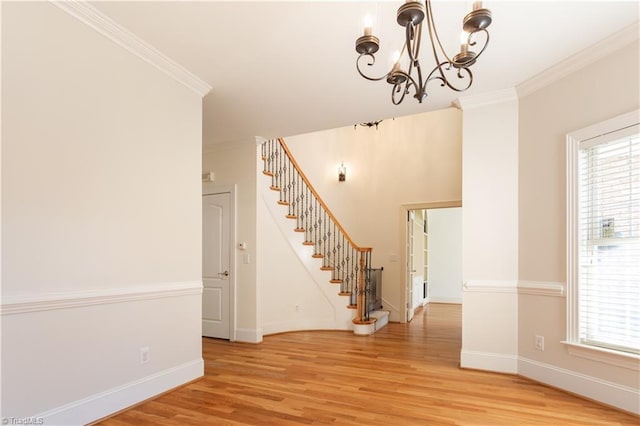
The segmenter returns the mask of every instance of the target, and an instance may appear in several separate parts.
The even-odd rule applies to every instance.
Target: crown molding
[[[637,22],[607,37],[593,45],[569,57],[557,64],[541,72],[529,79],[519,84],[516,88],[519,97],[524,97],[565,77],[617,51],[631,43],[639,39],[640,29],[640,23]]]
[[[108,17],[87,2],[80,0],[67,0],[63,1],[49,0],[52,4],[85,24],[136,56],[150,64],[196,93],[202,98],[211,91],[212,87],[192,73]]]
[[[495,91],[466,96],[457,98],[454,102],[454,105],[463,110],[481,107],[512,101],[517,101],[518,97],[515,88],[508,88]]]

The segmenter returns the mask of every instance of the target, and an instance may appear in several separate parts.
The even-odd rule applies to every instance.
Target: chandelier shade
[[[392,87],[392,102],[396,105],[400,104],[408,94],[413,93],[413,97],[420,103],[427,97],[426,86],[435,79],[443,87],[447,87],[458,92],[466,91],[473,83],[473,75],[470,69],[485,50],[489,41],[489,34],[487,30],[492,21],[491,11],[482,7],[482,1],[473,2],[473,10],[463,17],[460,51],[451,58],[444,50],[437,32],[430,0],[421,1],[407,0],[397,11],[397,23],[405,29],[405,42],[390,71],[379,77],[372,77],[366,73],[366,67],[374,66],[380,46],[380,39],[372,34],[372,26],[365,25],[364,34],[356,40],[355,49],[359,55],[356,60],[356,67],[359,74],[366,79],[373,81],[386,80]],[[435,65],[428,74],[423,73],[419,59],[423,29],[428,34]],[[404,70],[400,64],[405,56],[408,65]]]

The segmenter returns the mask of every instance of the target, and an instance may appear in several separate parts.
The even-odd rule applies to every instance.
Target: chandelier
[[[482,1],[474,1],[472,10],[462,19],[461,51],[451,58],[444,51],[437,32],[433,16],[431,1],[408,0],[397,10],[397,23],[405,28],[405,42],[401,52],[396,52],[391,70],[381,77],[369,77],[361,67],[363,61],[368,66],[374,66],[376,59],[375,54],[379,49],[379,39],[372,34],[371,24],[365,24],[364,35],[356,39],[356,50],[359,55],[356,61],[356,67],[359,74],[366,79],[373,81],[385,79],[392,87],[392,102],[396,105],[400,104],[408,93],[414,92],[413,96],[420,104],[427,97],[426,86],[431,80],[438,80],[442,87],[446,86],[455,91],[460,92],[467,90],[474,80],[470,68],[486,48],[489,41],[489,34],[486,29],[492,22],[491,11],[482,7]],[[436,66],[425,77],[419,61],[422,28],[425,21]],[[482,48],[476,53],[470,49],[477,45],[476,34],[480,34]],[[401,68],[401,60],[405,53],[408,57],[408,66],[405,70]],[[368,62],[362,59],[368,57]],[[452,81],[454,77],[459,81]]]
[[[370,128],[375,126],[376,129],[378,129],[378,125],[384,120],[376,120],[378,121],[374,121],[363,123],[359,123],[360,126],[366,127]],[[358,124],[354,124],[354,129],[356,129]]]

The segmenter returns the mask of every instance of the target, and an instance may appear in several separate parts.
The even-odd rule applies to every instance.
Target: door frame
[[[409,301],[407,297],[409,290],[409,286],[413,285],[408,278],[408,229],[407,224],[409,211],[413,210],[434,209],[456,207],[462,207],[462,200],[452,200],[450,201],[431,202],[402,204],[400,206],[399,225],[400,245],[401,249],[400,260],[402,267],[402,272],[404,285],[401,293],[400,314],[400,321],[406,324],[408,315],[408,305]]]
[[[202,186],[202,196],[227,193],[230,195],[229,206],[229,224],[230,228],[229,233],[229,270],[230,274],[229,285],[229,341],[236,341],[236,308],[237,304],[236,297],[236,278],[237,274],[236,267],[237,263],[236,258],[237,252],[236,248],[237,234],[236,202],[237,198],[236,194],[237,190],[236,185],[216,185],[213,183],[208,183],[204,182]]]

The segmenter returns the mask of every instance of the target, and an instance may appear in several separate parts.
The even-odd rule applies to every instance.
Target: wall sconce
[[[341,164],[338,169],[338,178],[339,182],[344,182],[346,179],[346,166],[342,162]]]

